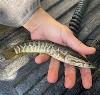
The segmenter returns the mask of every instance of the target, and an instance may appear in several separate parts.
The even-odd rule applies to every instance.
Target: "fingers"
[[[60,65],[60,62],[57,60],[53,58],[52,57],[49,67],[47,79],[49,81],[47,82],[54,83],[57,81],[58,77],[58,73]]]
[[[65,87],[71,89],[75,84],[76,78],[76,74],[75,67],[67,64],[65,64]]]
[[[89,54],[92,54],[95,53],[96,49],[95,48],[89,47],[85,45],[74,36],[73,33],[68,28],[66,28],[66,32],[62,32],[62,38],[63,38],[62,42],[64,42],[67,46],[71,47],[74,50],[80,53],[80,54],[82,54],[82,55],[89,55]],[[82,77],[82,84],[83,84],[84,88],[88,89],[91,88],[92,85],[92,75],[91,75],[91,70],[90,69],[84,69],[84,68],[81,68],[80,71],[81,72],[81,77]],[[69,73],[70,74],[70,68],[69,67],[65,67],[68,68],[65,72]],[[69,75],[69,76],[65,74],[68,77],[65,77],[65,78],[68,78],[70,76],[70,77],[73,77]],[[67,86],[66,87],[68,88],[68,85],[71,84],[70,81],[69,81],[69,84],[67,84]],[[71,80],[71,79],[66,79],[66,80]],[[73,79],[75,79],[73,78]],[[67,82],[68,83],[68,81]],[[75,77],[75,76],[74,76]],[[66,82],[65,82],[66,83]]]
[[[40,54],[35,58],[35,62],[38,64],[40,64],[47,61],[48,59],[49,61],[50,56],[45,54]]]
[[[83,83],[84,88],[89,89],[91,88],[92,84],[92,79],[91,70],[89,69],[81,68],[80,70],[82,81],[82,85]]]
[[[81,54],[87,55],[90,54],[94,53],[96,51],[95,48],[89,47],[85,45],[75,37],[70,29],[66,28],[67,29],[63,32],[61,32],[62,40],[66,45],[70,47],[74,50],[80,53]]]

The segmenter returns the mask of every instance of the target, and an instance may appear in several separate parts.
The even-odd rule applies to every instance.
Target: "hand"
[[[26,29],[30,31],[32,40],[49,40],[62,45],[67,46],[68,46],[74,50],[78,52],[82,55],[87,55],[91,54],[95,52],[95,49],[91,47],[89,47],[85,45],[76,38],[73,34],[71,30],[67,27],[61,24],[55,20],[42,9],[40,9],[42,8],[38,9],[28,21],[23,25]],[[75,67],[73,66],[67,65],[66,63],[65,68],[65,87],[70,89],[71,88],[75,85],[76,75]],[[60,66],[60,62],[57,60],[53,58],[51,58],[51,62],[50,63],[48,72],[48,76],[47,78],[50,83],[55,83],[57,81],[58,77],[58,71]],[[91,71],[90,69],[80,68],[80,71],[82,79],[82,83],[84,87],[84,88],[89,89],[92,85],[92,80]],[[35,58],[36,63],[40,64],[46,61],[51,57],[45,54],[41,54],[39,55]]]

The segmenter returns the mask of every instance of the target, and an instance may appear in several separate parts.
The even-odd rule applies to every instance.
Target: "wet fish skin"
[[[49,41],[41,41],[37,40],[39,41],[31,41],[18,45],[14,47],[14,50],[16,54],[24,54],[29,53],[27,54],[32,53],[43,53],[47,54],[56,59],[65,63],[66,64],[74,65],[75,66],[85,68],[95,68],[95,66],[94,66],[85,58],[78,53],[74,51],[68,47],[63,46]]]

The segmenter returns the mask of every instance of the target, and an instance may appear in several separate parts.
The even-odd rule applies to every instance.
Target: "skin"
[[[67,46],[68,46],[74,50],[78,52],[82,55],[84,56],[87,55],[95,53],[95,48],[91,47],[89,47],[85,45],[75,37],[70,29],[66,26],[58,22],[53,18],[46,12],[41,8],[39,8],[32,16],[23,26],[24,27],[29,31],[31,35],[31,39],[34,40],[49,40],[62,45]],[[50,64],[49,66],[48,75],[47,79],[49,83],[55,83],[57,81],[58,77],[58,73],[60,65],[60,62],[57,60],[53,58],[51,58]],[[76,77],[76,71],[74,66],[71,66],[66,64],[65,67],[65,83],[64,83],[66,88],[70,89],[75,85]],[[82,81],[83,87],[87,89],[91,88],[92,84],[92,78],[91,71],[90,69],[80,68],[80,70]],[[41,54],[39,55],[35,58],[36,63],[39,64],[43,63],[49,59],[51,57],[45,54]]]

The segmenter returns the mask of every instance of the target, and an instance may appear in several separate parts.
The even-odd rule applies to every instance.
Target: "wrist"
[[[47,13],[41,8],[40,8],[38,9],[37,10],[31,17],[32,18],[28,18],[30,19],[22,26],[25,28],[30,32],[32,32],[37,29],[37,28],[39,25],[40,24],[43,22],[39,19],[42,19],[42,21],[44,16],[46,16],[43,14]]]

